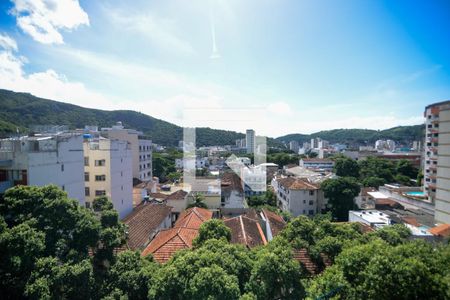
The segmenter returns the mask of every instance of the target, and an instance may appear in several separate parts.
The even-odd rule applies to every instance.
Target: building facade
[[[318,185],[311,183],[306,180],[291,177],[277,179],[276,182],[277,186],[275,189],[277,196],[277,202],[278,206],[281,210],[290,212],[295,217],[301,215],[308,215],[312,216],[322,211],[326,205],[323,192],[320,190]]]
[[[425,157],[423,166],[424,178],[424,190],[430,200],[435,203],[435,219],[437,223],[450,223],[450,101],[446,101],[427,106],[424,113],[425,119],[426,134],[424,146]]]
[[[101,128],[101,135],[107,138],[121,140],[129,142],[132,155],[132,176],[143,181],[151,181],[153,176],[152,171],[152,140],[146,140],[142,138],[142,132],[131,129],[125,129],[121,122],[116,122],[118,123],[110,128]]]
[[[102,137],[89,137],[85,136],[84,147],[84,170],[85,186],[86,206],[91,208],[94,198],[101,196],[106,196],[111,199],[114,207],[118,212],[121,219],[130,213],[133,209],[132,164],[132,153],[130,145],[127,141],[107,139]]]
[[[252,154],[250,153],[254,153],[255,145],[255,131],[251,129],[247,129],[246,132],[246,145],[247,153]]]
[[[0,193],[4,193],[6,189],[18,185],[32,185],[41,186],[51,184],[57,185],[68,194],[70,198],[77,199],[81,205],[85,205],[83,170],[83,138],[81,134],[61,133],[60,134],[38,135],[25,137],[5,139],[0,141]]]

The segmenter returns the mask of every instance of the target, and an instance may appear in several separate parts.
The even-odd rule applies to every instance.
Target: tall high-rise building
[[[299,152],[299,143],[296,141],[291,141],[289,144],[289,149],[294,152],[297,153]]]
[[[435,203],[435,219],[437,223],[450,223],[450,101],[443,102],[432,104],[426,107],[424,115],[426,119],[425,123],[426,127],[426,132],[424,148],[425,154],[423,167],[424,177],[424,189],[429,199]]]
[[[247,129],[246,132],[246,143],[247,153],[251,154],[254,153],[255,143],[255,131],[251,129]]]

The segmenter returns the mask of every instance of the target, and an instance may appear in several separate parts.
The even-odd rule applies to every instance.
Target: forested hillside
[[[0,89],[0,137],[4,137],[16,131],[18,127],[21,132],[26,132],[33,125],[67,125],[71,128],[82,128],[86,125],[96,125],[100,127],[108,127],[120,120],[125,127],[139,130],[158,144],[169,146],[176,146],[183,135],[182,127],[141,113],[129,110],[119,110],[111,111],[86,108],[57,101],[40,98],[27,93],[18,93]],[[393,139],[399,142],[417,140],[421,140],[423,135],[423,124],[413,126],[403,126],[380,131],[363,129],[338,129],[318,132],[310,135],[302,134],[291,134],[274,139],[268,138],[268,146],[279,146],[283,143],[288,143],[294,140],[302,143],[309,140],[313,137],[319,137],[334,143],[372,143],[378,139]],[[204,128],[197,128],[197,146],[222,145],[233,145],[236,139],[244,138],[245,134],[232,131]]]
[[[33,125],[67,125],[71,128],[82,128],[86,125],[96,125],[100,127],[108,127],[114,124],[118,121],[122,121],[125,127],[132,128],[143,131],[145,135],[152,139],[154,143],[170,146],[178,145],[178,141],[182,139],[183,131],[182,127],[173,124],[138,112],[127,110],[122,110],[110,111],[85,108],[78,106],[46,99],[39,98],[27,93],[18,93],[6,90],[0,90],[0,135],[5,136],[16,131],[17,126],[23,130],[29,128]],[[231,131],[221,130],[217,130],[209,128],[197,128],[197,141],[198,145],[227,145],[234,144],[236,139],[243,138],[244,134]]]
[[[373,144],[377,139],[391,139],[400,142],[409,142],[423,139],[424,131],[424,125],[415,125],[411,126],[403,126],[395,127],[390,129],[382,130],[356,129],[337,129],[317,132],[309,135],[301,134],[290,134],[275,139],[281,142],[288,143],[291,141],[297,141],[301,143],[305,142],[309,142],[311,138],[319,137],[332,143],[358,143],[362,144],[367,143]]]

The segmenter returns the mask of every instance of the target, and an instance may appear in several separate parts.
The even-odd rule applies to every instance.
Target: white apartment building
[[[325,159],[317,158],[308,159],[304,158],[306,159],[300,159],[299,164],[300,167],[303,167],[309,169],[319,169],[328,171],[332,171],[334,166],[334,161],[329,159]]]
[[[139,177],[136,177],[142,181],[151,181],[153,176],[152,167],[152,140],[138,139],[139,149]],[[134,172],[133,172],[133,178],[134,176]]]
[[[208,157],[206,157],[200,158],[202,157],[191,158],[187,157],[189,158],[180,158],[175,159],[175,168],[178,169],[199,169],[207,167],[209,165],[209,161]]]
[[[292,141],[290,142],[289,143],[289,150],[293,151],[294,153],[298,153],[299,151],[299,147],[300,149],[299,143],[296,141]]]
[[[97,136],[91,136],[87,134],[84,141],[84,170],[85,186],[86,206],[90,208],[95,197],[102,196],[106,196],[111,199],[114,207],[118,212],[121,219],[128,215],[133,210],[132,163],[132,152],[130,143],[123,140],[108,139]]]
[[[423,168],[424,172],[424,192],[428,195],[428,199],[435,203],[435,219],[437,223],[450,223],[450,101],[446,101],[429,105],[425,109],[424,115],[426,119],[425,123],[426,127],[426,135],[424,149],[425,155]]]
[[[306,180],[292,177],[288,177],[284,178],[276,179],[276,185],[275,190],[277,194],[277,201],[278,207],[284,211],[288,211],[294,216],[305,215],[309,215],[311,216],[321,212],[321,210],[325,208],[326,203],[323,192],[320,190],[318,185],[311,183]]]
[[[125,129],[121,122],[117,122],[116,124],[110,128],[101,128],[101,135],[107,138],[128,141],[130,144],[132,155],[132,176],[143,181],[151,181],[153,176],[152,169],[152,140],[146,140],[141,138],[143,134],[142,132],[131,129]]]
[[[385,214],[385,213],[375,210],[365,210],[361,211],[349,211],[349,222],[359,222],[370,226],[373,228],[380,228],[386,226],[391,225],[391,221],[389,215]]]
[[[247,129],[246,132],[246,143],[247,153],[252,154],[250,153],[254,153],[255,145],[255,131],[251,129]]]
[[[396,145],[395,141],[391,140],[377,140],[375,143],[375,149],[379,151],[389,151],[391,152],[395,150],[396,146]]]
[[[83,138],[81,134],[63,133],[56,134],[38,134],[34,136],[29,136],[16,138],[4,139],[0,141],[0,193],[2,193],[7,189],[16,185],[31,185],[42,186],[50,184],[57,185],[66,192],[70,198],[77,199],[81,205],[85,205],[83,170]]]

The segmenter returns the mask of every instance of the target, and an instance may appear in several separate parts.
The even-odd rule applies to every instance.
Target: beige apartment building
[[[94,134],[86,134],[83,145],[84,153],[84,168],[85,190],[86,206],[91,208],[93,199],[99,196],[106,196],[110,198],[121,219],[128,215],[133,210],[132,187],[132,153],[130,143],[124,140],[112,139],[107,139]]]
[[[435,219],[437,223],[450,223],[450,101],[443,102],[432,104],[426,107],[424,115],[426,119],[425,123],[426,127],[425,147],[424,148],[425,153],[423,169],[424,173],[424,190],[430,201],[434,202],[435,206]]]
[[[143,138],[143,133],[132,129],[125,129],[121,122],[117,122],[116,124],[110,128],[101,128],[101,135],[108,138],[121,140],[128,141],[130,144],[132,156],[132,176],[142,181],[151,181],[153,176],[152,169],[152,141]]]

